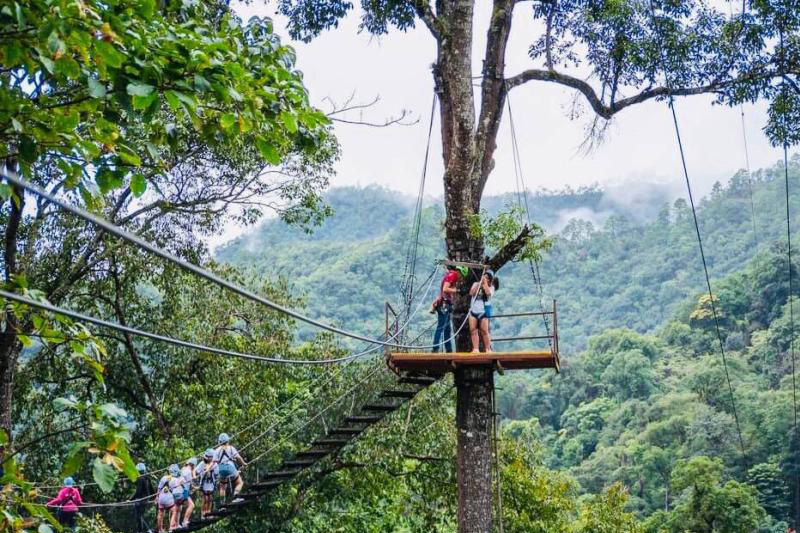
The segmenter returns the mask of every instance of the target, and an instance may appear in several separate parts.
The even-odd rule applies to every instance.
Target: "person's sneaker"
[[[240,497],[235,497],[230,503],[234,504],[244,502],[244,499]]]

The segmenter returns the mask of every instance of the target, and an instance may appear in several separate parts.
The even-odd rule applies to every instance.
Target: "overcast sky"
[[[416,126],[377,128],[336,124],[336,133],[343,151],[332,186],[377,184],[409,194],[416,194],[424,155],[433,86],[430,67],[435,57],[434,41],[423,27],[405,33],[395,30],[380,39],[358,31],[357,11],[334,30],[327,32],[309,44],[292,42],[313,103],[327,110],[326,97],[342,103],[354,92],[358,101],[367,102],[379,95],[381,103],[363,113],[363,118],[378,122],[405,109],[420,119]],[[605,142],[587,155],[579,150],[591,113],[585,106],[582,118],[569,119],[575,92],[552,84],[533,82],[511,90],[511,97],[526,181],[530,189],[626,182],[632,180],[672,182],[683,188],[680,163],[668,105],[654,102],[628,108],[616,117]],[[699,194],[707,191],[715,180],[723,181],[745,165],[740,109],[711,105],[711,98],[702,96],[677,100],[677,109],[686,149],[690,176]],[[532,20],[530,3],[518,3],[507,55],[507,76],[534,65],[527,56],[527,48],[540,32]],[[753,169],[774,164],[781,154],[769,145],[761,130],[765,122],[765,106],[744,107],[751,165]],[[496,169],[487,184],[488,194],[514,190],[514,181],[507,115],[499,132]],[[284,20],[275,14],[275,5],[256,1],[249,5],[237,4],[235,9],[245,20],[253,15],[273,17],[277,33],[289,41]],[[440,196],[442,163],[437,121],[435,125],[427,195]],[[479,75],[490,2],[478,0],[474,70]]]

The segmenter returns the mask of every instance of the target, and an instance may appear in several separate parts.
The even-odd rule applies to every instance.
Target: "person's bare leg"
[[[177,527],[179,507],[176,503],[170,510],[170,531],[175,529]]]
[[[236,480],[234,490],[234,497],[238,496],[238,495],[243,487],[243,481],[241,475],[239,475]]]
[[[159,507],[157,510],[157,512],[156,533],[160,533],[163,529],[164,510]]]
[[[470,314],[469,319],[469,324],[471,340],[472,344],[472,352],[475,353],[479,352],[479,339],[478,326],[477,319]]]
[[[488,319],[483,319],[485,320],[481,320],[480,326],[480,330],[482,338],[483,338],[484,348],[487,353],[492,351],[490,334],[488,324],[489,323]]]
[[[192,498],[191,497],[186,500],[186,510],[185,510],[183,523],[187,526],[193,512],[195,506]]]

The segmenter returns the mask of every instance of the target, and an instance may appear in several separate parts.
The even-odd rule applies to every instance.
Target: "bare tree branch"
[[[355,91],[342,104],[338,103],[330,97],[325,97],[323,101],[328,102],[332,109],[325,114],[333,121],[348,124],[382,128],[394,125],[409,126],[419,123],[419,117],[413,118],[409,110],[402,109],[399,115],[389,117],[382,121],[373,121],[365,120],[360,116],[358,120],[345,119],[337,116],[350,111],[362,111],[370,108],[376,105],[380,100],[380,95],[376,95],[371,101],[354,103],[355,99]]]

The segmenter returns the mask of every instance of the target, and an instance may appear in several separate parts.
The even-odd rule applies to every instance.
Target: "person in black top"
[[[137,531],[139,533],[149,533],[152,531],[148,525],[145,517],[145,513],[147,506],[150,502],[151,498],[156,492],[153,486],[152,480],[150,476],[147,472],[146,467],[143,463],[138,463],[136,467],[139,476],[136,482],[136,488],[133,497],[135,502],[134,507]]]

